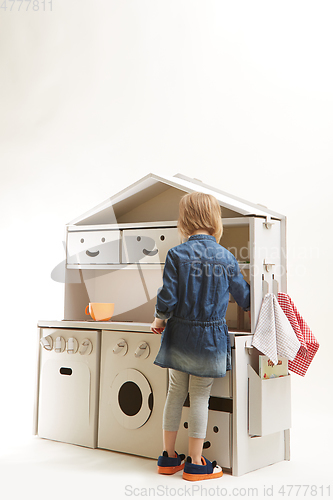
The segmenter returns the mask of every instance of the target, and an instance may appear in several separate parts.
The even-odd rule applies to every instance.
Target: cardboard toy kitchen
[[[168,249],[180,243],[177,225],[179,199],[186,193],[200,191],[213,194],[221,204],[224,230],[221,243],[237,257],[244,277],[251,285],[251,317],[240,309],[231,296],[226,318],[232,344],[232,369],[225,377],[214,381],[210,399],[208,425],[204,453],[208,459],[215,460],[224,470],[237,476],[289,458],[290,446],[291,402],[290,375],[264,381],[258,375],[259,352],[250,346],[262,301],[266,293],[286,292],[286,235],[285,217],[262,206],[245,201],[198,181],[179,174],[172,177],[149,174],[65,226],[67,251],[64,304],[64,320],[38,321],[38,360],[34,428],[36,434],[43,438],[89,447],[122,452],[156,459],[162,452],[162,416],[167,389],[167,370],[153,364],[160,342],[160,336],[150,332],[158,288],[162,285],[163,266]],[[85,313],[86,305],[96,302],[114,303],[114,313],[110,321],[95,321]],[[185,403],[176,447],[179,453],[187,453],[187,420],[189,408]]]

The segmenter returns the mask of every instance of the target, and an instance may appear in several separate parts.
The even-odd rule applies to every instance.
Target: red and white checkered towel
[[[278,356],[286,357],[289,361],[294,359],[301,345],[288,319],[280,306],[276,297],[273,293],[269,293],[264,296],[261,307],[255,331],[253,336],[252,345],[268,357],[276,365],[278,362]]]
[[[319,347],[319,344],[309,327],[299,313],[291,299],[287,294],[280,292],[278,294],[278,301],[281,307],[288,319],[297,337],[301,344],[301,346],[294,360],[288,362],[288,366],[289,370],[304,377],[307,370]]]

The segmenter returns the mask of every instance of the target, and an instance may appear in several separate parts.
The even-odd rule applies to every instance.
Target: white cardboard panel
[[[255,436],[264,436],[278,432],[287,429],[291,428],[291,379],[290,375],[266,380],[262,380],[252,367],[248,365],[249,381],[249,434]]]

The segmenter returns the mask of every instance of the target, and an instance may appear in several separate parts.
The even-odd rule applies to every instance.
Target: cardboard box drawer
[[[224,468],[229,469],[231,468],[231,431],[232,413],[220,411],[209,410],[206,437],[204,443],[203,455],[210,461],[216,460],[219,465]],[[179,431],[177,437],[177,449],[182,450],[181,453],[188,453],[188,424],[190,411],[190,407],[183,407],[181,421]]]
[[[90,265],[92,266],[97,264],[101,265],[116,264],[120,264],[120,241],[121,233],[117,230],[106,230],[98,231],[78,231],[68,232],[67,241],[67,264],[74,265]]]
[[[159,264],[165,262],[166,255],[169,249],[179,244],[180,240],[177,228],[165,228],[151,229],[128,229],[123,230],[122,259],[122,263]]]

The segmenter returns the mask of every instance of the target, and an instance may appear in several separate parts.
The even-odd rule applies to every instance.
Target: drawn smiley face
[[[100,253],[100,250],[93,252],[89,250],[85,250],[87,251],[85,252],[88,257],[93,257],[93,258],[97,257]],[[81,238],[80,241],[81,244],[84,244],[85,241],[84,238]],[[106,242],[105,241],[105,237],[102,237],[101,240],[102,243]]]
[[[159,251],[157,247],[156,249],[155,241],[151,239],[150,239],[151,241],[147,242],[148,238],[145,238],[146,242],[150,244],[151,242],[154,244],[155,248],[152,250],[145,248],[142,249],[142,253],[146,256],[150,256],[152,257],[158,254]],[[137,236],[137,242],[141,242],[142,238],[141,236]],[[162,240],[164,239],[164,235],[159,236]]]
[[[120,231],[75,231],[68,233],[67,248],[67,264],[98,264],[119,263]]]
[[[124,230],[123,235],[123,239],[122,262],[131,263],[163,263],[167,252],[170,247],[175,245],[168,236],[168,229],[148,229],[146,230]]]

